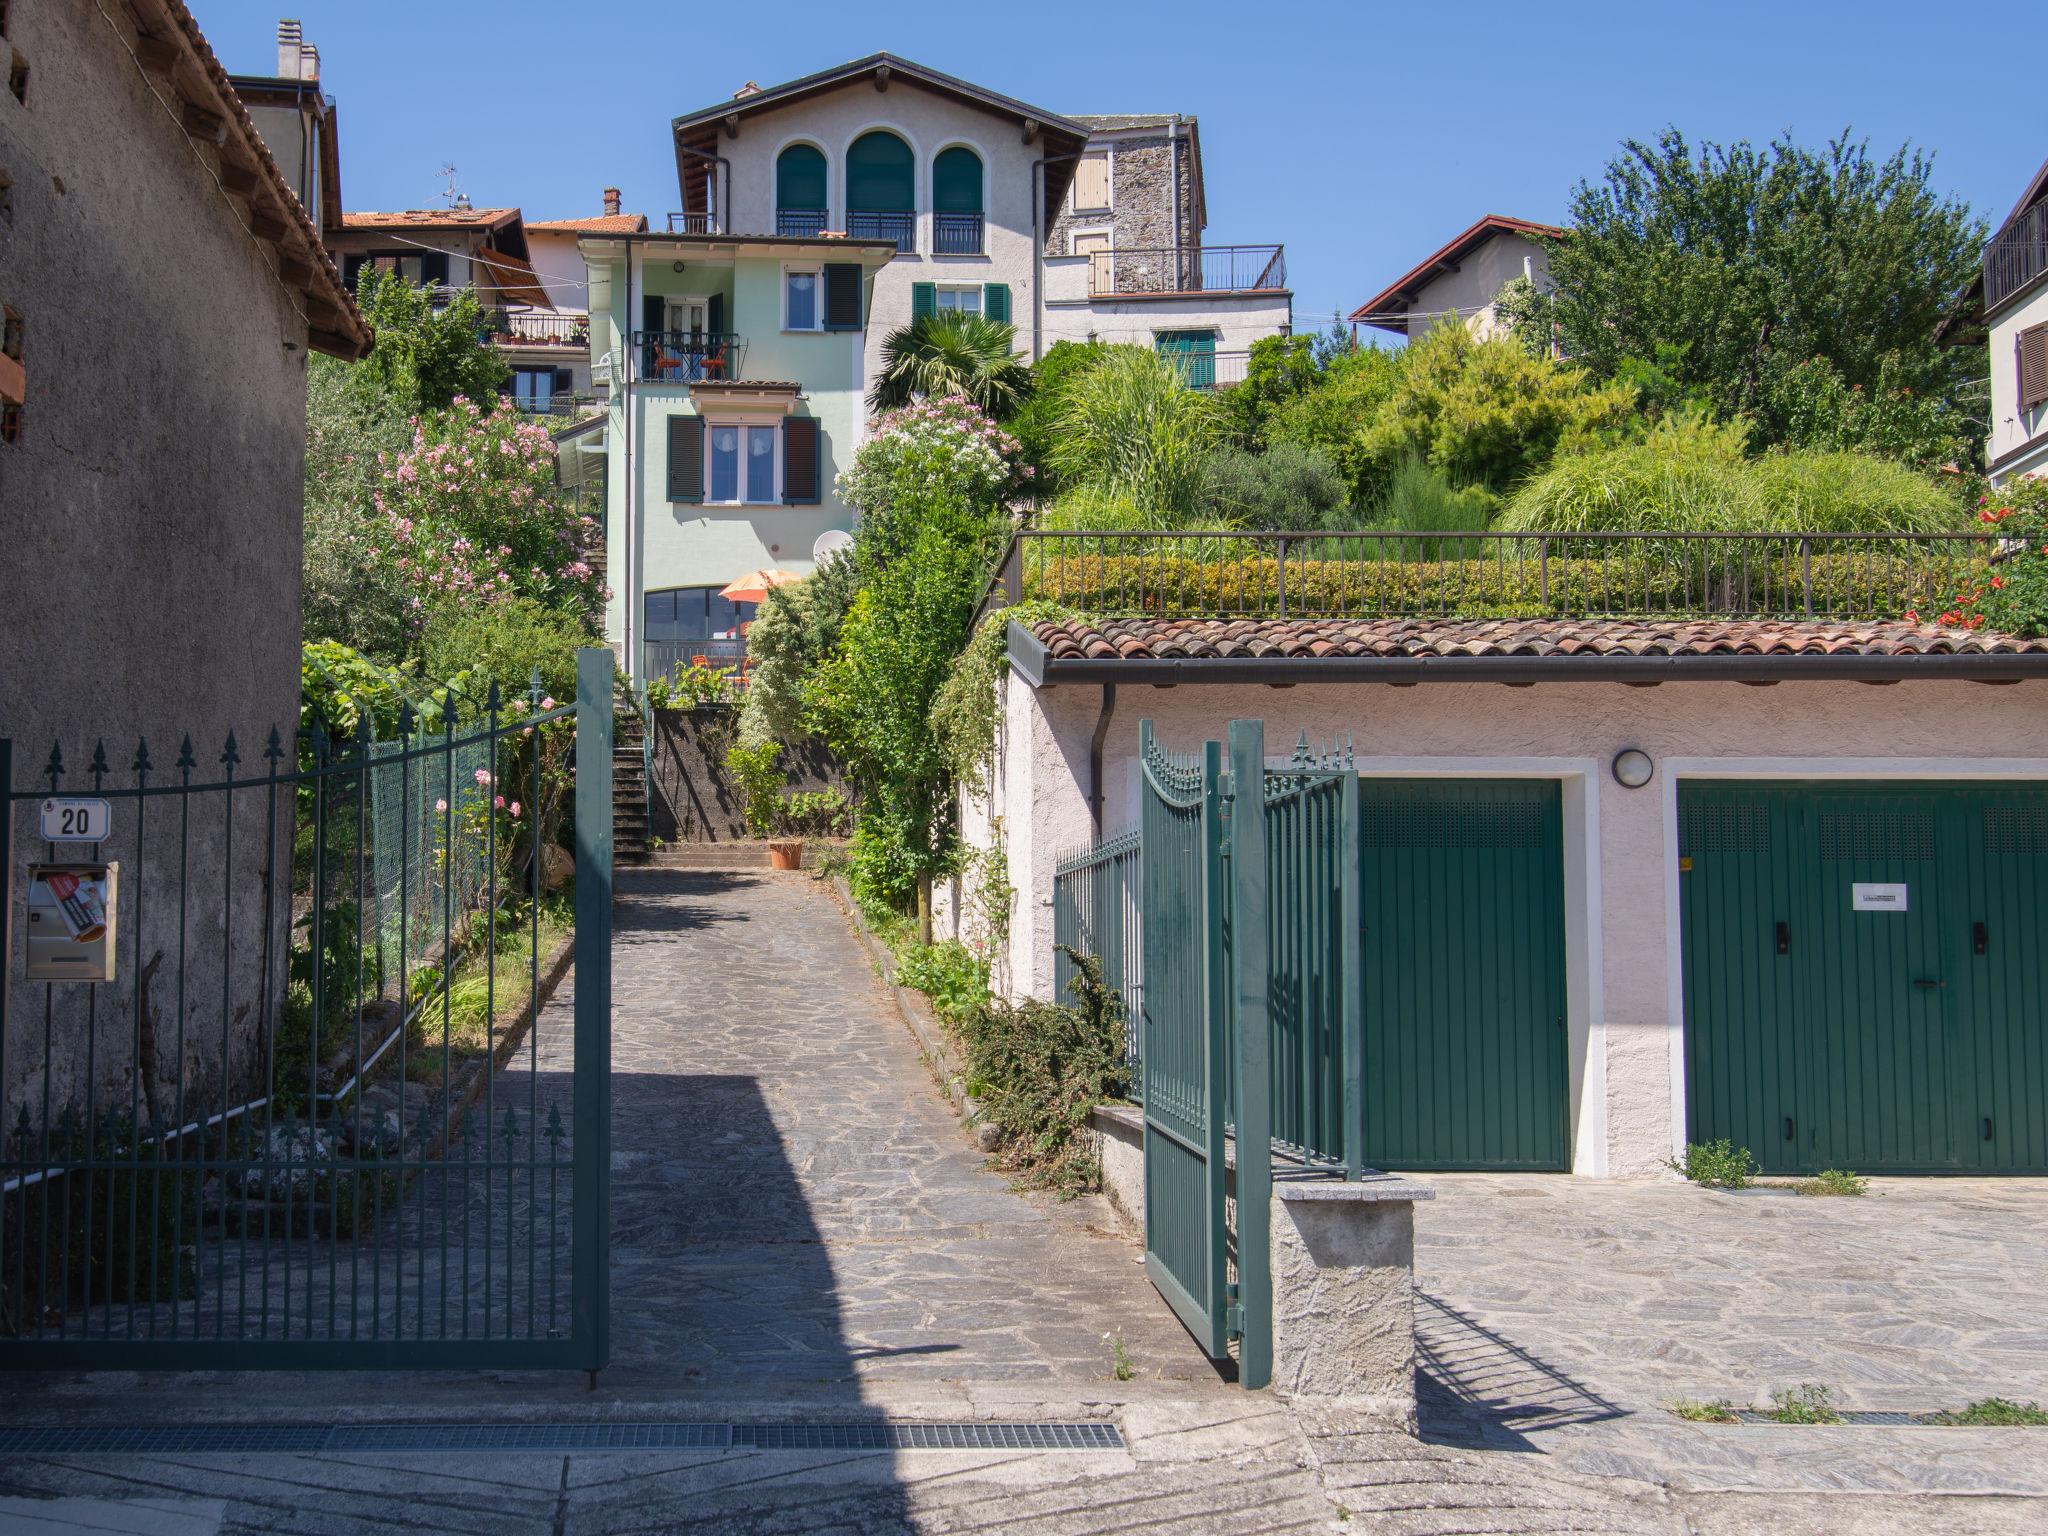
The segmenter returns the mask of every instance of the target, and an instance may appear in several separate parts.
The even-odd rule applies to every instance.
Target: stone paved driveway
[[[2042,1459],[2006,1434],[1929,1429],[1828,1431],[1827,1455],[1815,1456],[1812,1430],[1685,1427],[1660,1410],[1679,1397],[1764,1405],[1771,1390],[1818,1382],[1845,1408],[1909,1411],[1958,1406],[1991,1395],[2048,1402],[2048,1181],[1878,1180],[1863,1199],[1808,1199],[1781,1190],[1721,1194],[1675,1183],[1432,1175],[1438,1199],[1418,1209],[1418,1320],[1426,1433],[1443,1442],[1545,1449],[1582,1468],[1710,1487],[2048,1490]]]

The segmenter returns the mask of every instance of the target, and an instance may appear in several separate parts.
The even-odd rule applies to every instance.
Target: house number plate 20
[[[110,802],[103,798],[69,797],[51,797],[41,803],[40,828],[43,838],[53,842],[98,842],[107,838],[111,825]]]

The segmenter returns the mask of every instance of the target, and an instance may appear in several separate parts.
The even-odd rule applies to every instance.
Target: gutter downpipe
[[[1116,683],[1106,681],[1102,685],[1100,710],[1091,741],[1089,767],[1089,802],[1093,834],[1097,839],[1101,838],[1103,821],[1103,749],[1116,704]]]

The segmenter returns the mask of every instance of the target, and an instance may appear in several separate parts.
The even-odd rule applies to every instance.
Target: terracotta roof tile
[[[2048,654],[2048,640],[1887,620],[1695,619],[1395,619],[1125,619],[1046,621],[1032,627],[1051,659],[1201,659],[1205,658],[1608,656],[1875,656]]]
[[[645,214],[616,214],[541,221],[526,220],[525,227],[529,233],[540,232],[601,234],[645,232],[649,226]]]
[[[442,208],[418,210],[344,212],[343,227],[349,229],[478,227],[494,228],[519,218],[519,210],[515,208],[473,209]]]

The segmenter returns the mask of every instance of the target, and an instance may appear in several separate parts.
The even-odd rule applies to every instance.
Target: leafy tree
[[[884,411],[903,407],[918,397],[937,399],[958,394],[992,416],[1007,417],[1021,405],[1032,387],[1031,370],[1017,358],[1013,326],[978,315],[952,311],[923,315],[884,337],[881,369],[867,399],[871,408]]]
[[[545,696],[560,701],[574,700],[577,683],[577,649],[595,644],[591,630],[575,614],[518,595],[483,607],[448,604],[434,610],[423,635],[424,669],[427,676],[442,680],[464,679],[479,704],[494,681],[499,689],[501,705],[509,713],[528,694],[532,675],[538,669]]]
[[[307,641],[339,641],[382,661],[395,662],[407,655],[415,627],[409,583],[387,554],[384,523],[374,504],[389,462],[409,444],[411,432],[404,410],[380,391],[355,387],[351,374],[356,365],[317,355],[308,364],[303,552],[304,632]]]
[[[1350,488],[1354,505],[1367,506],[1374,500],[1392,466],[1366,444],[1362,430],[1394,392],[1401,370],[1403,353],[1362,346],[1331,353],[1315,386],[1275,406],[1264,423],[1268,447],[1283,441],[1323,451],[1335,462]]]
[[[747,632],[749,679],[739,724],[740,741],[750,746],[767,742],[794,743],[814,732],[805,689],[809,675],[837,646],[845,616],[859,587],[855,561],[842,556],[826,561],[804,580],[769,590]]]
[[[1244,446],[1256,448],[1264,446],[1266,422],[1277,406],[1315,387],[1320,379],[1317,357],[1318,338],[1312,334],[1265,337],[1254,342],[1249,350],[1245,379],[1222,394],[1230,420],[1231,435]]]
[[[357,303],[377,335],[371,354],[354,368],[356,386],[378,392],[406,415],[447,407],[458,397],[489,403],[495,402],[510,373],[504,359],[486,342],[484,316],[473,289],[464,288],[439,307],[432,302],[432,290],[366,266],[358,278]]]
[[[1552,293],[1530,307],[1525,321],[1603,378],[1618,376],[1626,359],[1658,359],[1682,389],[1703,391],[1717,415],[1753,418],[1757,447],[1862,439],[1857,445],[1876,447],[1888,437],[1920,453],[1948,443],[1927,419],[1902,428],[1864,420],[1839,427],[1859,392],[1864,401],[1931,401],[1949,412],[1982,358],[1936,344],[1936,327],[1977,267],[1984,229],[1963,204],[1932,190],[1930,159],[1908,146],[1881,161],[1844,135],[1815,152],[1781,137],[1765,147],[1703,143],[1696,152],[1674,128],[1650,143],[1628,140],[1599,183],[1581,183],[1572,197],[1571,234],[1551,251]]]

